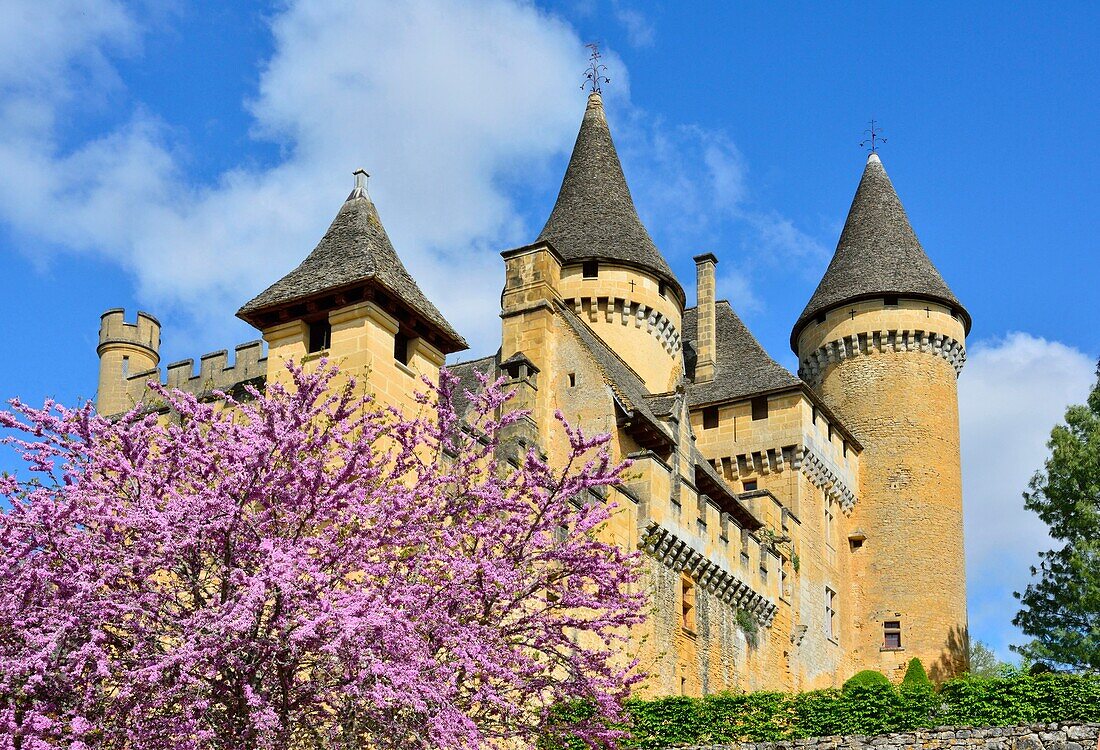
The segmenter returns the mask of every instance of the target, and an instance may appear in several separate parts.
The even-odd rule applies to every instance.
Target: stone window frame
[[[695,635],[697,626],[697,609],[696,588],[694,580],[686,573],[682,573],[681,578],[681,593],[680,597],[681,607],[681,627],[684,632],[691,635]]]
[[[703,427],[706,430],[718,428],[720,423],[720,411],[718,406],[705,407],[702,411]]]
[[[599,277],[599,262],[595,260],[582,261],[582,279],[595,279]]]
[[[839,617],[837,608],[838,602],[838,595],[836,591],[829,586],[824,586],[825,604],[825,610],[824,631],[827,638],[834,643],[838,642],[839,638]]]
[[[902,619],[883,621],[883,639],[881,651],[904,651],[904,643],[902,637]]]

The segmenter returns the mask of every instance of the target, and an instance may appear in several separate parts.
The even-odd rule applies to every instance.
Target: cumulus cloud
[[[1022,494],[1032,474],[1041,467],[1047,453],[1045,445],[1052,427],[1062,420],[1068,404],[1083,402],[1094,380],[1094,358],[1064,344],[1015,332],[1001,339],[981,341],[969,347],[967,364],[959,380],[969,607],[972,636],[988,642],[1004,660],[1013,658],[1007,647],[1024,639],[1010,622],[1019,607],[1011,592],[1023,590],[1030,578],[1028,567],[1035,563],[1037,551],[1051,548],[1045,525],[1023,508]]]
[[[247,158],[207,183],[193,180],[172,128],[144,103],[127,104],[125,85],[112,64],[120,55],[139,55],[150,20],[117,0],[9,0],[0,42],[0,175],[0,221],[17,238],[41,253],[85,252],[113,261],[133,275],[141,300],[171,323],[174,341],[221,347],[226,323],[239,305],[300,261],[322,234],[349,189],[352,169],[362,166],[372,174],[370,189],[389,233],[412,275],[479,353],[495,349],[500,333],[494,294],[503,280],[498,250],[531,240],[544,216],[527,216],[522,199],[532,183],[556,184],[560,176],[547,168],[571,145],[584,104],[577,85],[587,52],[572,26],[519,0],[466,4],[429,0],[389,3],[378,0],[289,0],[270,16],[273,53],[261,64],[258,88],[243,106],[252,118],[251,137],[278,145],[281,157],[274,165],[257,166]],[[793,252],[804,239],[783,216],[746,208],[746,165],[736,146],[723,133],[654,119],[630,103],[629,71],[612,49],[604,57],[616,75],[608,96],[643,216],[669,241],[662,246],[673,257],[715,248],[733,220],[740,222],[755,246]],[[122,124],[76,141],[68,124],[93,109],[116,110],[122,107]],[[725,280],[746,303],[748,265]],[[645,42],[645,18],[623,17],[638,44]],[[502,73],[523,85],[498,86]]]

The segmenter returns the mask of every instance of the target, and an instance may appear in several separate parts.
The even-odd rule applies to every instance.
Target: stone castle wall
[[[693,746],[676,748],[678,750],[1024,750],[1100,750],[1100,724],[1064,722],[992,728],[944,727],[871,737],[860,735],[813,738],[788,741]]]

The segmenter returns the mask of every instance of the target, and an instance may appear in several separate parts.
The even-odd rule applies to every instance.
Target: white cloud
[[[627,7],[619,0],[615,0],[612,4],[615,17],[626,32],[628,40],[632,47],[643,48],[652,46],[656,36],[654,28],[645,15],[638,11]]]
[[[135,275],[141,295],[157,308],[192,314],[202,308],[210,322],[225,321],[236,307],[302,258],[319,238],[350,187],[352,169],[363,165],[374,175],[371,190],[399,253],[428,294],[472,341],[485,345],[499,334],[495,309],[470,303],[468,291],[500,276],[498,250],[529,237],[503,184],[569,146],[582,105],[574,82],[583,66],[583,46],[570,28],[528,5],[505,0],[469,5],[422,0],[398,4],[379,2],[291,2],[272,19],[275,52],[264,68],[256,97],[249,103],[256,137],[277,141],[288,156],[273,169],[231,169],[210,186],[190,186],[166,130],[153,116],[138,109],[125,126],[67,149],[55,123],[77,85],[92,98],[120,85],[110,65],[110,53],[138,48],[140,23],[119,4],[102,0],[69,8],[29,0],[5,11],[4,41],[18,42],[0,68],[0,172],[8,176],[0,190],[0,217],[16,231],[68,250],[93,252],[116,261]]]
[[[969,347],[967,364],[959,380],[968,581],[971,634],[995,647],[1002,659],[1013,658],[1006,645],[1021,642],[1024,637],[1010,625],[1018,607],[1011,592],[1022,591],[1030,579],[1028,567],[1036,561],[1036,551],[1051,548],[1044,524],[1024,508],[1021,495],[1033,473],[1041,468],[1047,454],[1045,445],[1052,427],[1063,419],[1066,405],[1083,402],[1094,380],[1094,359],[1073,348],[1024,333],[1012,333],[1004,338],[977,342]]]
[[[587,51],[572,27],[520,0],[459,4],[433,0],[387,3],[380,0],[290,0],[270,17],[273,55],[262,63],[258,89],[244,106],[252,117],[252,137],[277,143],[283,156],[273,167],[257,167],[247,158],[205,185],[187,175],[188,153],[178,153],[173,128],[142,103],[127,105],[125,86],[111,63],[120,55],[139,55],[148,20],[117,0],[8,0],[0,40],[0,157],[0,220],[44,262],[62,252],[84,252],[113,261],[133,275],[142,302],[171,324],[166,339],[206,347],[225,346],[224,332],[237,307],[297,263],[314,246],[350,188],[351,170],[361,166],[373,174],[370,189],[394,243],[413,276],[480,355],[500,343],[495,294],[503,279],[498,250],[531,240],[543,216],[524,216],[513,186],[561,179],[546,166],[570,146],[584,105],[578,86]],[[606,95],[642,214],[667,241],[662,248],[673,257],[721,249],[733,221],[739,229],[738,271],[723,282],[742,307],[761,307],[748,293],[754,254],[797,253],[809,242],[786,218],[747,206],[747,168],[739,151],[724,133],[652,118],[631,105],[629,71],[612,49],[603,51],[615,82]],[[67,123],[84,118],[89,108],[123,111],[123,125],[75,142]],[[644,18],[621,18],[636,25],[635,43],[645,42]]]

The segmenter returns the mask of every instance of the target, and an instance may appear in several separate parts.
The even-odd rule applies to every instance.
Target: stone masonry
[[[786,741],[679,747],[675,750],[947,750],[1091,750],[1100,750],[1100,723],[1042,723],[1009,727],[974,728],[964,727],[944,727],[870,737],[861,735],[823,737]]]

